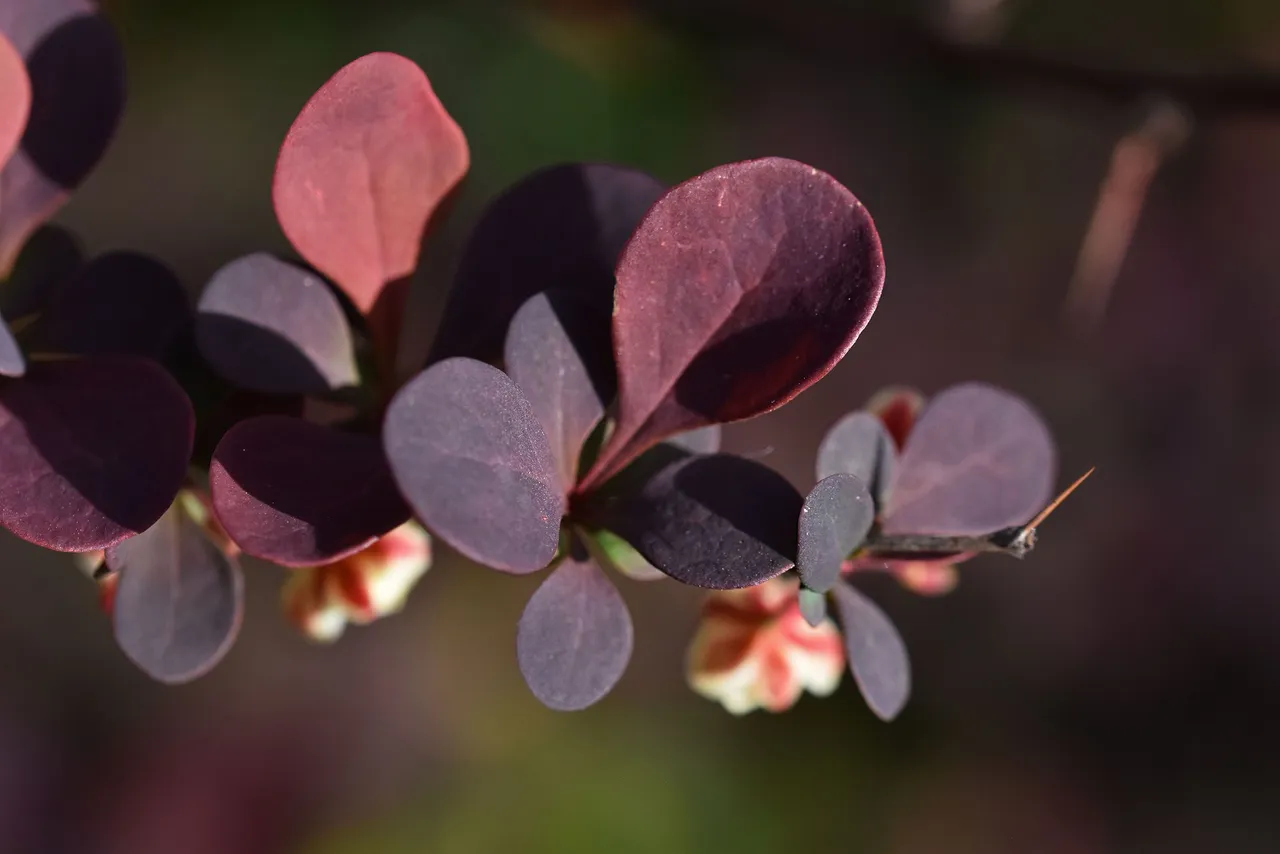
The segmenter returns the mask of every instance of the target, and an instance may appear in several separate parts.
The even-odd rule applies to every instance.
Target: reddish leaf
[[[195,421],[189,400],[167,373],[153,363],[124,356],[32,363],[23,379],[0,383],[0,524],[24,539],[54,550],[81,552],[104,548],[147,529],[165,512],[186,477]]]
[[[800,515],[797,570],[804,585],[815,592],[824,593],[830,590],[839,579],[842,565],[851,553],[862,544],[871,528],[876,516],[875,505],[863,481],[851,474],[835,474],[819,482],[806,498]]]
[[[609,578],[594,563],[566,560],[552,572],[530,599],[520,620],[517,636],[517,654],[520,671],[534,695],[546,706],[563,712],[584,709],[602,699],[622,677],[633,649],[633,626],[626,604]]]
[[[648,562],[675,579],[694,586],[711,589],[732,589],[752,586],[779,575],[794,565],[799,514],[804,500],[784,477],[756,462],[729,455],[689,456],[665,444],[652,450],[604,490],[587,497],[581,509],[585,522],[612,531],[632,545]],[[642,481],[638,487],[631,486],[632,479]]]
[[[31,104],[31,86],[22,57],[7,38],[0,34],[0,169],[5,164],[16,149],[26,126]]]
[[[173,272],[154,259],[132,252],[114,252],[93,259],[53,292],[42,316],[32,327],[28,348],[31,352],[87,355],[94,354],[132,355],[160,360],[190,321],[191,313],[186,291]]]
[[[879,505],[885,500],[897,463],[897,451],[893,440],[880,418],[867,412],[855,412],[843,418],[828,431],[819,448],[816,466],[816,477],[821,481],[835,474],[845,473],[855,475],[865,484]]]
[[[510,376],[520,388],[546,432],[566,492],[575,484],[578,464],[584,441],[602,416],[607,402],[613,398],[614,380],[608,326],[583,300],[566,291],[551,291],[534,296],[514,315],[505,346],[505,363]]]
[[[878,303],[884,272],[880,243],[869,215],[860,203],[829,175],[795,161],[772,158],[718,167],[671,190],[649,211],[618,262],[614,317],[614,336],[620,384],[618,425],[586,481],[588,486],[601,482],[655,442],[684,430],[747,418],[778,408],[827,373],[853,344]]]
[[[546,566],[557,550],[565,497],[547,436],[530,404],[508,375],[482,362],[457,357],[435,364],[402,388],[388,408],[384,426],[384,445],[399,487],[421,520],[435,533],[467,557],[494,568],[515,573],[528,573]]]
[[[113,546],[107,553],[107,563],[119,573],[112,610],[116,640],[129,658],[153,678],[171,684],[185,683],[205,674],[223,658],[233,644],[240,626],[243,606],[243,579],[239,566],[211,541],[177,501],[149,530]]]
[[[30,113],[20,148],[0,173],[0,271],[7,271],[27,237],[65,202],[69,192],[84,180],[104,154],[119,121],[125,97],[123,54],[113,28],[86,3],[73,0],[50,0],[46,3],[0,3],[0,29],[25,58],[33,95]]]
[[[953,387],[932,398],[907,439],[882,525],[887,533],[919,533],[945,535],[982,535],[1027,522],[1051,497],[1057,459],[1051,435],[1037,413],[1024,400],[988,385],[972,383]]]
[[[583,298],[604,323],[608,323],[612,307],[615,266],[620,253],[643,216],[665,188],[644,172],[606,164],[569,163],[552,166],[525,177],[492,202],[479,220],[465,248],[431,355],[432,362],[455,356],[466,356],[493,363],[501,356],[507,329],[518,308],[532,295],[552,288],[569,290]]]
[[[267,393],[315,394],[359,383],[351,330],[337,298],[320,278],[299,267],[264,253],[256,253],[227,264],[216,273],[201,295],[196,322],[196,339],[202,354],[221,376],[241,387]]]
[[[306,104],[284,140],[276,169],[273,194],[278,219],[291,243],[308,262],[339,285],[363,313],[371,312],[385,284],[409,275],[416,267],[422,235],[432,214],[467,171],[470,157],[463,133],[441,105],[423,71],[410,60],[392,53],[374,53],[356,60],[337,72]]]
[[[876,604],[847,583],[838,583],[833,590],[850,669],[868,706],[877,716],[886,721],[894,719],[906,704],[911,690],[910,664],[904,642],[892,623]]]
[[[374,437],[345,433],[296,418],[268,415],[242,421],[226,433],[216,449],[210,469],[210,486],[216,516],[234,542],[246,553],[287,566],[312,566],[334,561],[361,550],[410,518],[410,511],[398,493],[379,443]]]

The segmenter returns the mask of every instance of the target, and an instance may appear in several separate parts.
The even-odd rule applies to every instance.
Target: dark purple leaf
[[[875,520],[875,505],[863,481],[852,474],[835,474],[819,482],[805,499],[800,516],[797,567],[798,574],[806,587],[821,594],[829,591],[839,579],[842,565],[848,556],[863,543]]]
[[[713,454],[719,451],[721,444],[722,428],[718,425],[713,425],[703,428],[675,435],[665,441],[694,454]]]
[[[25,243],[8,278],[0,287],[0,314],[11,322],[26,318],[43,310],[62,285],[69,280],[85,261],[77,240],[70,232],[55,226],[46,225],[37,230]]]
[[[494,568],[523,574],[545,567],[557,550],[565,499],[547,436],[533,409],[514,382],[500,370],[474,360],[459,358],[442,361],[418,375],[397,394],[386,413],[383,440],[397,483],[422,522],[468,558]]]
[[[54,292],[44,313],[31,329],[27,350],[34,353],[98,355],[131,355],[160,360],[191,320],[190,305],[185,291],[174,273],[162,264],[144,255],[130,252],[115,252],[94,258]]]
[[[197,309],[196,338],[202,354],[221,376],[242,387],[267,393],[315,394],[359,383],[351,330],[338,299],[318,276],[266,253],[257,253],[236,260],[218,270],[203,292]]]
[[[534,294],[553,288],[570,290],[586,299],[593,312],[607,325],[612,309],[614,270],[619,255],[639,221],[665,188],[644,172],[606,164],[569,163],[542,169],[512,186],[487,207],[466,245],[431,356],[431,362],[462,355],[493,363],[500,357],[509,323],[519,307]]]
[[[32,363],[23,379],[0,384],[0,523],[21,538],[54,550],[81,552],[104,548],[147,529],[166,511],[185,479],[192,446],[194,418],[189,400],[169,375],[152,362],[123,356]]]
[[[26,126],[32,97],[30,81],[21,55],[8,39],[0,32],[0,168],[16,150]]]
[[[931,399],[907,439],[882,524],[887,533],[920,533],[963,536],[985,534],[1027,522],[1051,497],[1057,458],[1050,432],[1036,412],[1022,399],[986,384],[972,383],[954,386]]]
[[[816,628],[827,618],[827,597],[824,593],[820,593],[801,587],[798,596],[798,603],[801,614],[810,626]]]
[[[633,626],[626,604],[609,578],[594,563],[566,560],[556,568],[531,597],[520,620],[517,637],[517,653],[520,670],[532,692],[545,705],[557,711],[581,710],[601,700],[616,684],[626,669],[633,649]]]
[[[779,575],[794,565],[798,519],[804,499],[785,478],[759,463],[730,455],[689,456],[662,444],[637,461],[635,468],[652,470],[638,489],[626,488],[625,483],[642,474],[629,470],[604,490],[585,499],[582,510],[587,523],[612,531],[632,545],[646,560],[673,578],[694,586],[711,589],[732,589],[752,586]]]
[[[21,349],[7,325],[0,319],[0,375],[14,378],[22,376],[26,369],[26,362]]]
[[[0,270],[7,270],[28,235],[65,202],[70,191],[81,184],[105,152],[118,124],[125,98],[124,59],[114,28],[87,3],[77,0],[49,0],[45,3],[0,3],[0,28],[25,58],[32,91],[31,111],[20,148],[0,173]]]
[[[844,417],[829,430],[819,447],[816,466],[816,478],[821,481],[834,474],[845,473],[855,475],[867,486],[878,505],[884,502],[897,465],[897,453],[894,442],[880,418],[867,412],[855,412]]]
[[[843,357],[871,317],[880,296],[884,273],[880,242],[870,216],[853,195],[830,176],[796,161],[769,158],[718,167],[671,190],[649,211],[619,260],[614,312],[614,337],[620,385],[618,425],[586,480],[588,486],[601,482],[657,441],[685,430],[748,418],[778,408],[826,374]]]
[[[220,661],[232,645],[240,627],[243,603],[243,579],[239,566],[218,547],[184,509],[180,499],[147,531],[113,546],[107,553],[108,566],[120,573],[112,608],[116,640],[130,659],[153,678],[171,684],[186,683],[206,673]]]
[[[411,517],[395,485],[379,442],[373,437],[342,432],[295,418],[267,415],[242,421],[226,433],[215,451],[210,470],[210,486],[216,515],[232,540],[248,554],[287,566],[309,566],[331,562],[361,550]]]
[[[373,53],[346,65],[317,91],[298,116],[283,143],[276,169],[273,194],[278,219],[291,243],[308,262],[342,288],[360,311],[369,314],[386,284],[406,276],[415,270],[424,230],[433,212],[468,171],[469,152],[462,131],[441,105],[423,71],[408,58],[389,53]]]
[[[898,715],[908,700],[911,688],[910,664],[904,642],[893,624],[878,606],[849,584],[840,582],[833,589],[850,669],[868,706],[881,720],[890,721]]]
[[[566,291],[539,293],[523,305],[512,320],[505,347],[505,365],[510,376],[529,401],[550,442],[566,491],[576,482],[578,462],[585,439],[598,422],[614,393],[615,377],[613,371],[608,324],[581,299]]]

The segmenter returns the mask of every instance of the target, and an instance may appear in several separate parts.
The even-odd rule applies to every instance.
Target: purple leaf
[[[32,363],[23,379],[0,383],[0,523],[23,539],[54,550],[81,552],[104,548],[147,529],[166,511],[185,479],[192,446],[194,418],[189,400],[169,375],[153,362],[123,357],[94,358]]]
[[[813,590],[802,587],[798,594],[798,604],[801,614],[810,626],[816,628],[827,618],[827,596],[823,593],[818,593]]]
[[[71,233],[59,227],[46,225],[37,230],[25,243],[8,278],[0,289],[0,315],[12,322],[43,310],[64,283],[68,281],[85,261],[77,241]]]
[[[793,160],[770,158],[718,167],[671,190],[648,212],[619,261],[615,299],[614,337],[620,385],[618,425],[586,480],[587,487],[602,482],[651,445],[680,431],[752,417],[778,408],[826,374],[842,358],[868,322],[881,294],[884,270],[879,239],[867,210],[831,176]]]
[[[387,410],[383,433],[386,451],[400,489],[423,522],[462,554],[480,563],[514,573],[528,573],[546,566],[557,550],[565,497],[548,440],[533,408],[507,374],[478,361],[458,357],[433,365],[401,389]]]
[[[31,111],[20,148],[0,173],[0,271],[7,270],[30,232],[54,214],[97,164],[116,130],[125,99],[124,60],[114,28],[87,3],[76,0],[50,0],[40,3],[23,2],[0,4],[0,28],[25,58],[32,91]]]
[[[315,394],[359,383],[351,331],[338,299],[318,276],[266,253],[257,253],[235,260],[217,271],[200,298],[196,323],[196,339],[202,354],[220,375],[239,386],[264,393]]]
[[[32,327],[28,347],[29,352],[92,355],[130,355],[161,360],[190,321],[191,313],[187,295],[176,275],[162,264],[144,255],[130,252],[115,252],[94,258],[54,291],[42,316]]]
[[[32,94],[30,82],[23,59],[11,42],[0,32],[0,169],[16,150],[25,129],[30,110]]]
[[[478,222],[466,246],[431,355],[432,362],[460,355],[491,362],[500,358],[509,323],[519,307],[534,294],[553,288],[568,289],[584,298],[603,323],[608,323],[612,307],[614,269],[619,255],[645,213],[663,192],[663,186],[644,172],[605,164],[570,163],[549,167],[524,178],[491,203]]]
[[[1050,499],[1057,458],[1050,432],[1036,412],[1022,399],[988,385],[971,383],[953,387],[932,398],[907,439],[882,523],[886,533],[922,533],[944,535],[982,535],[1027,522]]]
[[[0,375],[13,378],[20,377],[26,372],[26,362],[21,349],[8,326],[0,318]]]
[[[528,399],[548,438],[566,491],[574,486],[583,443],[602,416],[607,402],[613,398],[615,379],[613,371],[608,324],[581,299],[569,292],[554,291],[538,294],[525,303],[512,320],[505,347],[505,362],[509,375]]]
[[[186,512],[180,499],[147,531],[113,546],[107,553],[108,566],[120,573],[112,610],[116,640],[129,658],[152,677],[168,684],[180,684],[202,676],[215,666],[232,646],[240,627],[243,604],[243,578],[237,562],[227,556]]]
[[[815,592],[826,593],[839,581],[842,564],[851,553],[864,542],[875,520],[875,505],[863,481],[851,474],[835,474],[819,482],[804,500],[799,522],[797,570],[804,585]]]
[[[838,583],[833,590],[850,669],[869,708],[882,720],[890,721],[898,715],[908,700],[911,688],[910,665],[904,642],[892,623],[876,604],[847,583]]]
[[[358,551],[409,519],[410,512],[398,492],[379,443],[375,437],[346,433],[295,418],[268,415],[244,420],[227,432],[216,449],[210,469],[210,485],[216,516],[234,542],[250,555],[293,567],[326,564]]]
[[[582,510],[587,523],[610,530],[631,544],[645,559],[671,577],[694,586],[711,589],[733,589],[753,586],[783,573],[795,564],[797,520],[804,500],[785,478],[759,463],[730,455],[689,456],[664,444],[653,449],[617,480],[585,501]],[[626,486],[634,478],[644,480],[639,489]]]
[[[603,698],[622,677],[631,656],[633,645],[633,625],[625,602],[609,578],[593,563],[566,560],[556,568],[531,597],[520,620],[517,637],[517,654],[520,671],[534,695],[545,705],[559,711],[574,711],[586,708]]]
[[[835,474],[844,473],[855,475],[866,485],[878,505],[884,502],[897,465],[897,453],[894,442],[880,418],[868,412],[854,412],[844,417],[830,429],[820,444],[816,465],[817,480],[823,480]]]
[[[710,426],[675,435],[665,441],[670,444],[694,454],[714,454],[720,450],[722,433],[722,428],[718,425],[710,425]]]
[[[371,312],[386,284],[414,271],[427,221],[468,170],[469,154],[463,133],[442,106],[423,71],[408,58],[389,53],[375,53],[360,58],[341,69],[317,91],[298,116],[282,145],[275,174],[273,196],[278,219],[289,241],[308,262],[343,289],[362,313]]]

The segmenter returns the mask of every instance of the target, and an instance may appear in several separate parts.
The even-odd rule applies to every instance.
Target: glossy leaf
[[[533,295],[552,288],[567,289],[584,298],[592,311],[607,325],[611,316],[616,260],[645,213],[663,192],[663,186],[651,176],[636,170],[605,164],[570,163],[539,170],[508,189],[488,206],[468,240],[431,355],[432,362],[460,355],[491,362],[500,358],[507,329],[518,308]]]
[[[18,343],[7,325],[0,319],[0,376],[15,378],[24,375],[26,368],[26,360]]]
[[[55,290],[39,321],[33,325],[28,346],[29,352],[93,355],[130,355],[161,360],[190,321],[191,312],[187,294],[174,273],[154,259],[132,252],[114,252],[94,258]]]
[[[153,362],[123,357],[100,358],[32,363],[22,380],[0,384],[0,523],[23,539],[59,551],[81,552],[104,548],[147,529],[166,511],[185,479],[192,446],[194,418],[189,400],[167,373]]]
[[[885,501],[897,464],[897,451],[893,440],[880,418],[867,412],[855,412],[844,417],[829,430],[819,447],[816,466],[816,477],[821,481],[833,475],[843,473],[855,475],[864,483],[880,505]]]
[[[490,567],[516,573],[528,573],[544,567],[556,553],[565,495],[547,437],[531,405],[508,375],[481,362],[460,358],[438,363],[417,376],[398,393],[388,409],[384,425],[384,445],[400,489],[425,525],[464,555]]]
[[[796,547],[796,522],[804,500],[784,477],[758,463],[730,455],[686,456],[671,448],[666,460],[638,489],[622,488],[599,493],[584,503],[583,511],[589,522],[617,533],[658,569],[686,584],[711,589],[734,589],[756,585],[793,567]]]
[[[467,171],[470,156],[462,131],[443,108],[423,71],[409,59],[390,53],[374,53],[356,60],[337,72],[306,104],[285,138],[276,167],[273,195],[278,219],[291,243],[309,263],[340,286],[363,313],[372,311],[385,284],[406,276],[416,268],[422,235],[432,214]]]
[[[911,688],[910,664],[904,642],[893,624],[877,605],[849,584],[840,582],[833,590],[850,669],[868,706],[881,720],[890,721],[898,715],[908,700]]]
[[[552,572],[530,599],[522,615],[517,632],[517,656],[520,670],[531,691],[545,705],[558,711],[582,710],[603,698],[623,675],[633,649],[633,626],[626,604],[608,577],[594,563],[566,560]]]
[[[972,383],[953,387],[932,398],[907,439],[882,525],[886,533],[923,533],[943,535],[983,535],[1028,521],[1050,499],[1057,461],[1051,434],[1036,412],[1023,399],[987,385]]]
[[[824,593],[820,593],[810,589],[800,588],[798,595],[798,601],[799,609],[807,624],[815,628],[821,625],[827,618],[827,597]]]
[[[11,322],[21,320],[44,309],[63,284],[71,278],[84,262],[83,253],[75,237],[69,232],[59,227],[46,225],[38,229],[25,243],[8,278],[0,287],[0,314]]]
[[[668,443],[694,454],[714,454],[720,450],[722,434],[722,429],[718,424],[678,434],[666,440]]]
[[[613,398],[615,380],[610,349],[609,326],[581,299],[561,290],[535,295],[515,314],[507,337],[504,360],[511,379],[519,386],[546,432],[565,490],[571,488],[576,480],[579,457],[586,438],[603,415],[606,405]]]
[[[322,280],[306,270],[265,253],[253,253],[228,264],[216,272],[199,299],[195,337],[202,354],[221,376],[241,387],[267,393],[315,394],[359,383],[351,330],[338,300]]]
[[[55,213],[101,159],[117,127],[125,99],[124,60],[114,29],[89,3],[53,0],[46,3],[0,3],[0,29],[24,57],[33,95],[30,114],[20,147],[0,172],[0,272],[8,269],[29,234]]]
[[[614,336],[620,386],[618,425],[587,480],[589,485],[602,481],[655,442],[684,430],[752,417],[782,406],[829,371],[847,351],[871,317],[880,296],[884,273],[880,242],[867,210],[831,176],[793,160],[770,158],[718,167],[671,190],[648,212],[618,263],[614,316]]]
[[[240,626],[243,606],[243,576],[235,560],[228,557],[187,513],[179,500],[150,529],[111,548],[107,554],[108,565],[119,573],[112,611],[116,640],[132,661],[155,679],[172,684],[187,682],[208,672],[231,648]]]
[[[864,542],[875,520],[876,513],[875,504],[862,480],[851,474],[835,474],[819,482],[805,499],[800,513],[797,570],[804,585],[811,590],[821,593],[829,591],[839,579],[842,565],[848,556]]]
[[[398,492],[377,438],[342,432],[295,418],[267,415],[242,421],[226,433],[215,451],[210,469],[210,486],[216,515],[232,540],[248,554],[288,566],[307,566],[327,563],[357,552],[409,519],[411,513]]]
[[[0,168],[4,165],[17,148],[26,126],[31,104],[31,86],[24,62],[17,50],[6,37],[0,34]]]

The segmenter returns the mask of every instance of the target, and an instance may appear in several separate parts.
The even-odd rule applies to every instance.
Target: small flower
[[[327,565],[293,570],[282,591],[283,605],[287,616],[307,637],[318,642],[334,642],[341,636],[348,623],[365,624],[401,610],[409,592],[431,565],[431,545],[429,535],[417,523],[410,521],[390,532],[362,551]]]
[[[712,592],[704,605],[701,622],[689,650],[687,666],[690,685],[697,693],[721,703],[731,714],[742,715],[759,707],[777,713],[793,706],[805,690],[817,696],[829,696],[838,687],[846,659],[839,630],[829,618],[816,628],[809,626],[798,607],[799,580],[784,576],[744,589]]]

